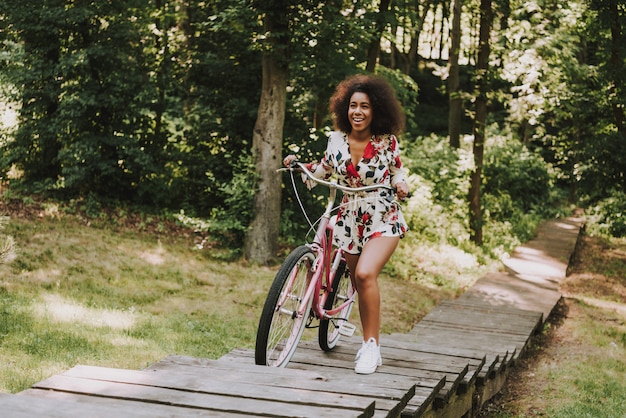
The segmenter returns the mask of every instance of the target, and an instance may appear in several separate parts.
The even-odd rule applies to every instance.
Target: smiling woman
[[[400,148],[396,135],[400,134],[404,126],[404,114],[392,88],[383,77],[368,75],[356,75],[346,79],[339,84],[330,100],[330,109],[336,130],[330,134],[326,151],[321,163],[310,163],[307,168],[318,178],[327,179],[335,175],[340,185],[355,188],[364,186],[386,186],[394,189],[398,198],[404,199],[409,192],[400,156]],[[357,194],[344,194],[334,227],[334,244],[343,250],[351,279],[357,288],[359,310],[363,334],[363,344],[356,356],[355,372],[361,374],[372,374],[382,363],[379,344],[381,323],[381,307],[378,277],[389,260],[408,228],[399,205],[385,187],[381,187],[369,192],[373,199],[363,199]],[[289,166],[296,157],[291,155],[284,158],[284,165]]]

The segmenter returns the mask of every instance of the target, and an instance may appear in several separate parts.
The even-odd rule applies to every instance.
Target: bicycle
[[[348,187],[314,177],[304,164],[294,161],[289,168],[282,168],[277,171],[290,171],[294,189],[299,200],[293,177],[294,171],[303,172],[308,179],[330,188],[325,210],[317,222],[317,228],[311,223],[301,202],[300,206],[312,229],[316,231],[313,241],[295,248],[286,258],[277,273],[267,295],[259,322],[255,350],[255,364],[277,367],[286,367],[294,354],[305,328],[313,328],[313,322],[319,320],[318,342],[321,349],[328,352],[336,346],[341,336],[353,336],[356,327],[348,321],[356,296],[356,288],[350,277],[349,271],[341,249],[333,247],[333,213],[337,190],[351,195],[386,188],[393,191],[393,187],[380,184],[355,188]]]

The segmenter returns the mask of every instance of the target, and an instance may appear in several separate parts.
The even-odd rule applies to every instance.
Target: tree
[[[460,139],[462,115],[462,100],[460,96],[459,81],[459,61],[461,28],[461,17],[463,0],[453,0],[453,14],[451,34],[451,41],[448,68],[449,66],[448,85],[449,107],[449,139],[451,148],[460,148]]]
[[[14,48],[12,52],[13,58],[6,61],[10,82],[16,86],[17,91],[14,100],[20,104],[19,125],[12,146],[3,156],[3,164],[5,168],[16,165],[35,181],[44,181],[57,178],[60,174],[61,166],[58,155],[62,145],[59,129],[57,125],[61,79],[59,64],[61,52],[61,29],[57,18],[64,10],[63,2],[56,0],[40,2],[36,5],[11,0],[7,0],[4,19],[5,30],[10,30],[14,35],[14,39],[21,48]]]
[[[391,0],[381,0],[378,13],[376,17],[374,33],[372,34],[372,38],[368,47],[367,61],[366,70],[369,72],[374,72],[379,58],[380,46],[381,38],[387,24],[387,16],[389,11]]]
[[[277,247],[280,219],[281,187],[280,175],[275,170],[280,166],[282,159],[283,127],[285,118],[286,96],[288,77],[289,26],[288,11],[291,6],[290,1],[278,1],[260,5],[259,10],[263,15],[264,28],[268,43],[262,58],[262,70],[263,74],[259,110],[253,134],[253,154],[258,182],[258,188],[254,198],[253,219],[246,237],[244,252],[245,258],[254,263],[267,263],[274,257]]]
[[[471,174],[469,198],[470,226],[471,240],[478,245],[482,245],[483,239],[482,223],[481,190],[482,170],[483,166],[485,139],[485,131],[487,116],[487,104],[489,60],[490,50],[490,38],[493,15],[491,0],[480,0],[480,18],[479,47],[476,68],[477,95],[475,104],[474,137],[473,147],[474,165],[474,170]]]
[[[624,41],[626,40],[621,21],[624,16],[625,7],[623,0],[619,5],[617,0],[598,2],[599,3],[604,3],[602,13],[607,16],[611,37],[609,49],[610,51],[610,56],[607,68],[611,109],[612,109],[615,123],[618,132],[626,141],[626,117],[624,111],[624,87],[623,83],[626,78],[624,72],[626,67],[624,61]]]

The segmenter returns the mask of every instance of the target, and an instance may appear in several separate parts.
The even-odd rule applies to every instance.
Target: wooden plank
[[[283,402],[281,397],[276,393],[273,399],[266,394],[265,398],[236,397],[221,393],[216,394],[199,392],[200,388],[195,388],[199,391],[178,390],[156,386],[146,386],[140,383],[132,383],[90,379],[61,375],[57,375],[35,385],[35,388],[106,397],[116,399],[121,399],[211,410],[252,414],[260,416],[321,416],[332,417],[340,414],[349,416],[368,417],[373,415],[375,402],[362,398],[359,406],[352,400],[347,399],[345,404],[338,403],[334,406],[320,405],[319,401],[309,402],[305,393],[301,393],[305,403]]]
[[[492,313],[503,316],[523,317],[533,319],[540,313],[539,311],[527,310],[505,305],[488,305],[480,301],[465,299],[462,294],[461,296],[455,299],[448,299],[440,301],[438,306],[447,307],[454,309],[484,312]]]
[[[424,378],[420,372],[416,372],[412,370],[405,370],[398,368],[388,367],[371,375],[361,376],[374,384],[379,384],[384,385],[391,381],[407,379],[411,382],[417,382],[416,391],[421,388],[430,393],[429,401],[432,401],[437,394],[442,391],[447,383],[447,375],[433,374],[433,377],[428,378]],[[337,372],[336,368],[332,366],[321,366],[317,365],[316,368],[324,373],[330,373]],[[309,366],[296,363],[290,363],[288,370],[305,368]],[[430,382],[435,380],[436,375],[438,378],[436,385],[434,385]],[[451,375],[450,378],[456,378],[456,375]]]
[[[464,297],[467,292],[456,299],[452,300],[444,300],[439,305],[448,309],[457,310],[464,312],[479,312],[492,314],[504,320],[509,320],[512,318],[532,322],[543,322],[543,316],[541,311],[520,309],[515,307],[504,305],[491,305],[487,304],[483,301]]]
[[[183,415],[191,418],[202,417],[231,418],[241,418],[245,415],[217,413],[211,411],[177,407],[159,404],[149,404],[141,402],[132,402],[99,398],[91,396],[82,396],[85,401],[77,401],[76,396],[64,396],[65,394],[53,391],[29,389],[18,394],[0,397],[0,409],[3,417],[20,418],[31,418],[39,416],[49,418],[87,417],[92,418],[108,418],[116,416],[134,418],[163,418]]]
[[[381,346],[381,353],[383,360],[383,366],[390,364],[394,361],[399,360],[415,363],[412,367],[417,369],[448,372],[454,372],[465,367],[469,363],[475,362],[477,363],[482,360],[462,358],[436,353],[422,352],[412,349],[409,345],[398,348],[396,344],[385,344]],[[308,343],[297,347],[301,355],[311,358],[319,358],[319,353],[327,361],[331,359],[335,359],[347,362],[352,368],[355,350],[349,346],[343,345],[336,347],[331,353],[324,353],[312,344]]]
[[[452,356],[464,359],[473,359],[480,360],[486,356],[493,353],[498,356],[499,352],[491,352],[480,349],[475,349],[462,346],[450,346],[430,343],[426,340],[420,338],[414,334],[391,334],[384,337],[385,344],[397,348],[402,348],[411,349],[425,353],[437,353],[443,355]]]
[[[325,367],[321,365],[318,367],[314,367],[310,369],[292,368],[287,368],[289,371],[288,375],[293,376],[297,379],[304,379],[326,381],[336,381],[342,384],[346,382],[351,385],[353,384],[370,385],[379,388],[391,388],[396,389],[415,384],[415,382],[401,376],[397,376],[385,375],[385,377],[381,377],[377,374],[364,376],[355,374],[354,372],[346,373],[345,369],[340,369]],[[182,365],[193,367],[198,364],[213,368],[221,368],[228,371],[234,367],[238,368],[242,367],[246,370],[251,370],[262,374],[277,375],[281,376],[285,374],[283,369],[268,367],[254,365],[247,361],[241,362],[223,359],[219,360],[211,360],[180,356],[169,356],[162,361],[149,367],[151,368],[167,368]],[[438,380],[432,379],[417,382],[418,385],[429,387],[436,387]],[[239,353],[237,355],[244,353],[247,356],[254,354],[248,350],[236,349],[232,351]],[[171,367],[168,363],[172,363]]]
[[[412,368],[424,370],[447,372],[455,372],[465,367],[468,362],[472,363],[473,359],[462,359],[436,353],[430,353],[415,351],[409,346],[398,348],[392,344],[381,344],[381,354],[383,358],[383,366],[391,364],[396,360],[400,360],[415,363]],[[344,341],[331,352],[327,353],[320,351],[314,342],[305,342],[298,347],[299,356],[303,356],[311,360],[316,360],[328,364],[341,362],[345,366],[353,368],[354,354],[360,346],[360,339],[356,340],[353,339],[348,341]]]
[[[226,385],[221,381],[217,381],[206,375],[170,371],[159,373],[118,369],[90,366],[76,366],[63,374],[63,376],[86,379],[125,383],[153,387],[198,392],[217,395],[233,396],[239,398],[248,398],[270,400],[277,399],[284,403],[293,403],[355,409],[361,409],[364,403],[361,397],[320,391],[314,392],[304,388],[280,387],[258,384],[259,375],[252,382],[243,375],[240,380],[230,382]]]
[[[518,308],[524,310],[536,311],[541,312],[544,318],[548,317],[562,296],[558,289],[549,287],[529,280],[525,280],[512,274],[498,272],[487,274],[479,280],[458,299],[466,300],[481,301],[486,305],[500,306],[501,305]]]
[[[426,396],[422,396],[416,395],[407,405],[403,410],[401,414],[402,417],[419,417],[428,407],[432,405],[434,401],[434,397],[432,393]]]
[[[116,416],[138,418],[169,418],[180,416],[187,418],[249,418],[251,415],[230,412],[191,408],[154,403],[131,401],[120,399],[115,399],[47,390],[29,389],[18,393],[15,397],[24,397],[23,402],[18,409],[23,412],[27,412],[32,405],[41,404],[44,409],[40,415],[46,417],[84,417],[95,418],[99,417],[108,418]],[[7,417],[13,417],[13,415],[6,414]],[[38,415],[30,414],[30,418]],[[55,414],[61,412],[60,416]],[[16,415],[15,418],[22,416]]]
[[[364,396],[400,402],[411,395],[413,384],[406,381],[401,382],[397,380],[392,384],[386,387],[371,384],[355,374],[332,375],[295,370],[289,372],[284,369],[260,366],[247,367],[241,364],[236,364],[234,368],[232,362],[213,361],[210,366],[191,366],[172,363],[168,365],[164,362],[160,367],[152,366],[145,370],[163,374],[163,378],[168,378],[173,374],[183,374],[225,383],[232,382],[253,381],[256,385],[302,389],[314,392],[325,392],[339,394],[345,394],[357,396]]]
[[[449,390],[454,390],[455,385],[455,381],[458,377],[457,373],[451,373],[435,372],[413,368],[415,365],[408,362],[399,362],[385,358],[383,366],[379,367],[375,374],[359,377],[363,379],[378,381],[391,377],[395,379],[400,377],[409,378],[411,382],[419,384],[424,384],[427,379],[438,379],[438,382],[444,382],[444,385],[429,390],[431,394],[427,399],[430,401],[444,391],[444,398]],[[288,366],[290,368],[309,367],[314,366],[317,370],[321,367],[326,369],[331,368],[336,370],[339,366],[326,358],[322,361],[315,356],[311,356],[299,349],[301,352],[296,354]],[[402,404],[402,408],[397,408],[394,412],[400,413],[406,405],[406,402]],[[353,362],[348,370],[352,373]],[[340,363],[345,365],[345,361]],[[315,353],[319,353],[318,349]]]
[[[376,410],[383,411],[390,416],[397,416],[415,393],[415,384],[406,380],[402,382],[396,381],[394,387],[381,387],[368,383],[361,377],[353,373],[345,373],[341,376],[332,376],[326,375],[324,379],[304,380],[294,376],[299,374],[297,370],[289,370],[255,366],[260,371],[276,371],[276,374],[264,373],[254,373],[254,384],[266,387],[279,387],[293,389],[299,389],[322,394],[329,393],[344,397],[348,395],[368,398],[375,401]],[[198,377],[224,383],[244,381],[246,375],[250,378],[250,374],[243,374],[240,369],[232,369],[232,362],[230,370],[221,370],[213,367],[202,370],[188,370],[184,371],[180,369],[167,369],[168,373],[164,375],[164,368],[155,372],[170,380],[172,375],[183,374],[197,375]]]
[[[484,370],[488,373],[495,365],[502,354],[502,350],[497,348],[486,350],[482,348],[469,348],[465,346],[465,342],[456,340],[454,345],[428,343],[420,338],[419,343],[413,343],[417,350],[424,352],[435,352],[439,351],[442,354],[461,358],[479,360],[480,366],[470,363],[470,370],[471,376],[466,376],[464,380],[464,384],[469,384],[474,380],[475,376],[479,371]],[[393,344],[401,344],[406,341],[410,343],[419,339],[415,335],[399,334],[395,334],[386,338],[387,341],[393,341]],[[506,350],[503,354],[506,355]]]
[[[485,334],[477,332],[469,332],[460,336],[456,330],[438,327],[423,329],[417,326],[414,332],[418,330],[419,334],[413,334],[413,338],[419,338],[422,344],[442,347],[441,350],[445,352],[453,352],[457,349],[475,351],[485,353],[485,355],[492,355],[503,356],[508,353],[508,362],[513,363],[528,344],[530,337],[526,338],[521,342],[518,337],[516,342],[507,336]]]
[[[496,318],[500,321],[512,322],[521,321],[534,323],[538,321],[541,315],[541,311],[532,311],[520,309],[508,306],[491,306],[470,301],[459,297],[459,299],[443,301],[429,312],[429,314],[434,312],[443,311],[456,312],[462,315],[489,315],[490,318]]]
[[[541,312],[531,312],[517,309],[513,310],[509,309],[505,311],[496,307],[490,308],[488,307],[478,308],[474,305],[452,302],[444,303],[431,311],[425,318],[441,318],[447,315],[456,315],[461,318],[468,318],[483,326],[487,324],[495,329],[502,329],[517,328],[525,332],[529,328],[532,333],[541,326],[543,316]]]
[[[444,329],[454,330],[460,338],[472,333],[479,334],[490,337],[504,337],[512,340],[523,341],[527,340],[530,336],[530,333],[512,329],[508,330],[502,329],[495,329],[488,326],[484,327],[477,324],[465,323],[462,321],[453,322],[448,320],[432,320],[429,318],[424,318],[417,324],[411,332],[413,333],[417,329],[439,328]]]
[[[384,359],[382,364],[373,375],[362,376],[363,379],[377,379],[379,375],[384,374],[409,377],[421,382],[427,379],[440,379],[445,376],[448,379],[456,379],[458,374],[463,369],[447,368],[447,371],[441,370],[431,370],[434,369],[445,369],[445,366],[437,366],[431,365],[428,369],[424,368],[416,368],[414,364],[407,362],[401,362]],[[319,367],[323,367],[336,369],[342,365],[345,367],[345,362],[337,361],[332,361],[327,358],[322,362],[316,357],[307,356],[306,353],[301,352],[296,354],[287,368],[308,368],[312,366]],[[353,366],[349,368],[352,370]]]
[[[391,416],[399,414],[413,394],[418,383],[413,379],[409,379],[402,375],[402,379],[397,378],[380,380],[381,373],[377,373],[370,375],[358,375],[353,372],[353,354],[348,355],[342,354],[336,350],[331,353],[325,353],[317,346],[313,349],[306,347],[306,342],[302,342],[289,365],[287,370],[300,369],[308,371],[313,370],[320,372],[328,380],[332,374],[337,382],[337,390],[344,390],[348,387],[358,388],[356,382],[365,383],[378,393],[374,395],[371,391],[377,409],[387,409]],[[236,349],[227,356],[221,358],[222,360],[239,362],[255,355],[251,350]],[[389,396],[390,391],[394,391],[394,396]],[[397,396],[401,393],[401,397]]]
[[[457,311],[447,310],[437,310],[430,313],[420,321],[421,325],[430,323],[439,324],[445,324],[449,326],[461,327],[465,330],[489,331],[495,333],[501,334],[523,335],[525,336],[532,335],[539,324],[538,321],[532,323],[517,321],[504,321],[499,318],[486,314],[474,312],[467,312],[461,316]]]
[[[461,365],[454,366],[447,365],[442,356],[438,364],[424,364],[416,365],[416,363],[401,359],[383,358],[383,366],[379,367],[376,373],[361,378],[378,379],[382,376],[389,375],[403,376],[418,379],[440,379],[445,376],[444,385],[435,393],[433,393],[435,399],[440,398],[445,402],[457,389],[469,369],[467,360]],[[353,368],[354,346],[358,346],[354,340],[348,339],[340,343],[344,345],[351,345],[353,349],[338,346],[331,353],[326,353],[314,347],[313,343],[307,342],[301,343],[288,367],[308,370],[312,367],[316,370],[329,369],[337,370],[343,368]],[[253,353],[239,351],[236,356],[245,355],[253,355]]]
[[[531,336],[526,334],[510,333],[499,332],[489,329],[478,329],[440,322],[425,321],[421,321],[412,329],[411,333],[422,339],[430,339],[447,335],[455,337],[457,340],[461,339],[465,341],[479,342],[482,341],[482,346],[487,346],[494,341],[498,343],[507,342],[517,346],[517,344],[525,344]]]

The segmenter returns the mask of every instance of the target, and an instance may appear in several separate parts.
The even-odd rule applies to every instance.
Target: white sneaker
[[[370,374],[375,372],[378,366],[382,365],[382,359],[380,353],[380,348],[373,337],[366,341],[364,341],[361,348],[357,353],[355,361],[355,372],[359,374]]]

